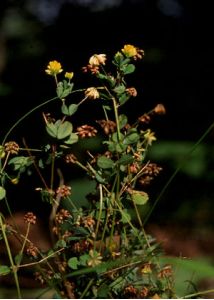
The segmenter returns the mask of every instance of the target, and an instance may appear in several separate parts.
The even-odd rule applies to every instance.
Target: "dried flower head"
[[[56,194],[59,195],[61,196],[59,197],[65,198],[71,195],[71,187],[69,186],[63,185],[59,187],[58,187],[56,191]]]
[[[129,88],[127,88],[126,91],[130,96],[135,97],[137,96],[137,90],[133,87]]]
[[[5,142],[4,148],[5,152],[7,152],[11,154],[16,154],[14,155],[18,154],[19,150],[19,145],[14,141],[10,141],[6,143]]]
[[[30,244],[27,248],[26,251],[28,255],[34,257],[35,259],[38,255],[39,251],[37,247],[33,245],[35,244],[31,243]]]
[[[55,60],[54,61],[50,61],[48,65],[46,70],[45,71],[48,75],[55,76],[63,71],[61,64],[61,63]]]
[[[24,219],[25,223],[36,224],[36,216],[31,212],[29,212],[24,215]]]
[[[148,124],[151,120],[151,116],[150,118],[149,114],[145,114],[147,113],[144,114],[138,118],[138,121],[141,123],[143,123]]]
[[[94,54],[94,55],[90,57],[89,61],[89,65],[92,65],[90,66],[94,67],[102,65],[105,65],[106,60],[107,58],[106,59],[106,54]]]
[[[166,110],[163,104],[157,104],[155,108],[154,107],[153,112],[159,115],[162,115],[166,113]]]
[[[96,122],[103,128],[104,132],[104,133],[108,135],[110,133],[112,133],[116,131],[116,123],[114,121],[108,120],[104,120],[105,119],[101,120],[97,120]]]
[[[93,127],[89,125],[83,125],[77,128],[78,135],[82,138],[89,137],[91,137],[96,136],[97,132],[97,130]]]
[[[98,96],[100,96],[98,91],[97,89],[93,87],[88,87],[90,88],[87,88],[85,92],[85,96],[89,98],[90,99],[96,99],[100,97]]]
[[[62,209],[56,214],[55,219],[55,220],[57,224],[61,224],[71,216],[68,210]]]
[[[65,162],[67,163],[71,163],[75,164],[77,161],[77,159],[75,155],[71,153],[69,155],[68,153],[65,157]]]

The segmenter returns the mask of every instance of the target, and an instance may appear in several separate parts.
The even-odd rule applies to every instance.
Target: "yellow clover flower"
[[[137,48],[132,45],[128,44],[127,45],[126,44],[122,50],[121,50],[126,57],[133,57],[137,55]]]
[[[149,128],[144,135],[145,140],[146,140],[148,145],[151,146],[153,141],[156,141],[157,140],[155,136],[155,134],[156,133],[152,132]]]
[[[106,54],[94,54],[94,55],[90,57],[89,62],[89,63],[92,67],[102,65],[100,64],[105,65],[106,58]]]
[[[64,77],[70,80],[73,78],[74,74],[73,72],[66,72],[64,76],[66,76]]]
[[[48,75],[55,76],[63,71],[61,64],[62,63],[57,62],[59,61],[53,60],[55,61],[50,61],[48,65],[46,70],[45,71]]]

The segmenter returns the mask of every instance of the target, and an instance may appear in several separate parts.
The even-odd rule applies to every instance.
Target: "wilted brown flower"
[[[116,123],[114,121],[108,120],[97,120],[96,122],[102,127],[105,133],[105,134],[109,135],[107,134],[112,133],[116,131]]]
[[[18,154],[19,150],[19,145],[14,141],[10,141],[6,143],[5,142],[4,149],[5,151],[11,154]]]
[[[138,290],[132,285],[128,285],[130,286],[125,287],[124,292],[125,295],[129,297],[136,297],[137,295]]]
[[[56,223],[58,224],[62,224],[65,220],[71,216],[68,210],[62,209],[56,214],[55,219]]]
[[[56,191],[56,194],[61,196],[62,198],[69,197],[67,196],[71,195],[71,188],[70,186],[62,185],[63,186],[58,187]]]
[[[79,127],[78,126],[77,131],[78,133],[81,138],[90,137],[96,136],[97,132],[97,130],[93,127],[89,125],[83,125]]]
[[[67,163],[74,163],[74,165],[77,161],[77,159],[75,155],[71,153],[69,155],[68,153],[65,157],[66,164]]]
[[[36,216],[31,212],[29,212],[24,215],[24,219],[25,223],[36,224]]]
[[[126,91],[130,96],[135,97],[137,96],[137,90],[133,87],[129,88],[127,88]]]
[[[34,258],[38,256],[39,251],[37,247],[32,244],[34,243],[29,243],[31,244],[27,247],[26,251],[29,256],[33,256]]]
[[[138,118],[138,121],[142,123],[148,124],[151,120],[151,116],[150,118],[149,114],[145,114],[147,113],[144,114]]]
[[[155,108],[154,107],[153,112],[159,115],[162,115],[166,113],[166,110],[163,104],[157,104]]]

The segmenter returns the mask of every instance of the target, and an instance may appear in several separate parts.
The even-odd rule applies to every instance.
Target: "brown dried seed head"
[[[28,246],[30,247],[27,247],[26,251],[29,256],[33,256],[34,258],[38,256],[39,251],[37,247],[32,244],[34,243],[32,243]]]
[[[97,130],[93,127],[89,125],[83,125],[77,128],[78,135],[82,138],[89,137],[91,137],[96,136],[97,132]]]
[[[70,194],[71,196],[71,187],[69,186],[63,185],[59,187],[58,187],[56,191],[56,194],[59,195],[61,196],[59,197],[65,198],[69,196]]]
[[[77,159],[75,155],[71,153],[69,155],[68,153],[65,157],[66,164],[67,163],[74,163],[74,165],[77,161]]]
[[[25,223],[36,224],[36,216],[31,212],[29,212],[25,214],[24,219]]]
[[[147,124],[151,121],[151,117],[147,114],[143,114],[145,115],[140,116],[138,119],[139,122]]]
[[[130,96],[135,97],[137,96],[137,90],[133,87],[129,88],[127,88],[126,91]]]
[[[153,109],[154,113],[159,114],[157,115],[162,115],[166,113],[166,110],[163,104],[157,104],[155,108]]]
[[[18,154],[19,150],[19,145],[14,141],[10,141],[6,143],[5,143],[4,147],[5,151],[10,153],[11,154]]]

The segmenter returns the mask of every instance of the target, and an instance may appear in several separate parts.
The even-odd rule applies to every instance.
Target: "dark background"
[[[158,138],[151,153],[151,159],[163,166],[163,173],[154,183],[151,189],[151,202],[155,200],[185,155],[213,122],[213,108],[214,92],[213,87],[214,75],[213,14],[210,1],[166,0],[92,1],[73,1],[69,0],[51,1],[34,0],[12,1],[0,1],[0,136],[4,136],[14,122],[31,108],[54,95],[53,83],[44,72],[48,62],[54,59],[59,60],[65,68],[75,72],[76,83],[82,66],[86,65],[89,57],[95,53],[105,53],[110,57],[125,44],[132,44],[145,50],[145,58],[139,64],[133,79],[139,95],[132,108],[133,117],[153,108],[158,103],[163,103],[168,114],[155,120],[151,125]],[[174,179],[154,210],[151,219],[157,222],[168,222],[175,221],[196,226],[213,226],[213,201],[214,197],[213,184],[214,178],[213,165],[213,144],[214,134],[213,129],[206,137]],[[24,136],[30,145],[35,145],[40,138],[41,119],[36,115],[35,120],[28,120],[11,134],[10,139]],[[30,207],[29,201],[22,199],[14,207],[20,209]],[[88,111],[84,114],[96,115],[95,111]]]

